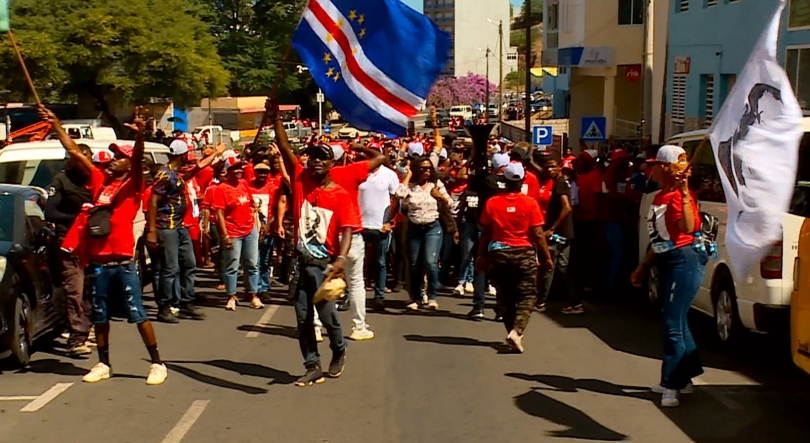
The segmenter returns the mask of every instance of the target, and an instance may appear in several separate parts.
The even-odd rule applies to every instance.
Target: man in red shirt
[[[536,200],[524,195],[520,192],[525,174],[523,166],[518,162],[512,162],[505,169],[506,191],[489,199],[479,220],[482,230],[479,246],[477,266],[478,270],[492,276],[497,289],[498,307],[508,334],[506,340],[514,352],[523,353],[522,337],[529,320],[537,295],[537,255],[540,256],[542,268],[549,271],[553,265],[543,230],[544,217]]]
[[[267,110],[275,125],[277,140],[286,169],[292,173],[294,236],[298,251],[298,273],[292,285],[298,328],[299,343],[307,372],[295,382],[297,386],[308,386],[324,382],[314,325],[314,313],[316,309],[330,337],[330,345],[333,355],[327,373],[332,377],[340,377],[344,368],[346,343],[333,301],[323,300],[314,305],[312,296],[324,282],[343,275],[352,242],[352,233],[361,227],[361,222],[356,204],[357,198],[352,199],[348,193],[330,178],[330,171],[336,161],[333,149],[327,145],[316,145],[308,148],[308,169],[304,169],[297,160],[289,144],[279,115],[277,102],[268,101]]]
[[[524,167],[524,173],[525,177],[522,182],[521,192],[526,195],[535,200],[541,199],[541,195],[539,179],[531,166],[532,157],[531,146],[524,142],[520,142],[512,150],[510,154],[511,161],[520,162]]]
[[[141,197],[144,191],[144,181],[142,164],[144,155],[144,132],[147,124],[138,108],[132,125],[127,125],[136,135],[135,146],[112,144],[109,149],[114,153],[114,159],[103,172],[94,166],[72,139],[61,129],[61,124],[54,113],[40,106],[39,114],[56,128],[61,142],[71,156],[82,164],[82,168],[90,177],[90,186],[93,199],[92,209],[87,209],[82,222],[76,221],[67,236],[78,241],[73,246],[64,244],[73,253],[81,253],[83,259],[90,264],[88,274],[88,285],[91,289],[93,310],[91,319],[95,326],[100,361],[83,377],[83,381],[91,383],[109,379],[112,374],[109,358],[109,336],[110,330],[108,308],[110,298],[126,307],[129,322],[137,324],[141,337],[149,352],[152,363],[146,384],[157,385],[164,383],[167,377],[167,369],[160,359],[154,330],[143,305],[140,283],[134,259],[135,240],[133,230],[134,219],[141,208]]]

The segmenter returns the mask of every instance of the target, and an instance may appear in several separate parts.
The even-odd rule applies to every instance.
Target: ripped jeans
[[[439,268],[438,264],[443,235],[441,223],[437,220],[431,223],[421,225],[409,222],[407,234],[410,258],[411,300],[416,302],[421,301],[423,277],[427,273],[427,295],[430,300],[436,300],[439,283]]]
[[[93,324],[105,324],[109,322],[109,316],[108,307],[110,298],[124,306],[129,323],[141,324],[148,319],[143,303],[140,282],[135,263],[130,261],[129,263],[101,264],[92,264],[88,269],[88,285],[91,295],[92,311],[91,320]]]

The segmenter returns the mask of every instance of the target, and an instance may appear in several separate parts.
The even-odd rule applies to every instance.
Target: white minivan
[[[0,150],[0,183],[40,187],[46,194],[55,175],[64,169],[66,162],[66,151],[58,140],[46,140],[37,142],[21,143],[14,143]],[[143,285],[145,273],[143,268],[146,263],[146,256],[142,239],[145,226],[145,218],[140,211],[134,221],[133,230],[136,241],[135,255]],[[168,162],[168,147],[162,144],[150,142],[146,142],[145,151],[145,158],[151,158],[156,164],[164,164]],[[108,148],[110,141],[78,139],[76,143],[89,145],[93,152],[106,151],[112,155]],[[134,141],[118,140],[116,144],[134,144]]]
[[[692,307],[697,310],[715,318],[717,338],[724,344],[736,341],[744,329],[760,332],[769,332],[789,329],[791,296],[793,291],[794,260],[797,256],[799,233],[804,219],[810,215],[810,200],[808,190],[810,183],[810,117],[803,120],[804,136],[800,144],[799,165],[794,197],[789,211],[783,217],[783,239],[775,243],[758,268],[752,269],[744,276],[738,277],[732,271],[724,242],[728,211],[722,185],[711,146],[704,147],[692,161],[693,172],[690,186],[697,197],[700,210],[718,217],[721,223],[718,238],[718,259],[711,258],[707,265],[703,282]],[[666,142],[683,147],[690,159],[707,134],[707,129],[678,134]],[[651,267],[648,277],[647,291],[652,302],[656,302],[658,297],[656,269]],[[639,225],[639,258],[643,257],[648,249],[649,239],[645,222]],[[648,192],[643,197],[640,209],[640,220],[645,221],[655,192]]]
[[[450,117],[460,117],[464,120],[471,120],[473,116],[473,110],[471,106],[461,105],[459,106],[454,106],[450,108],[449,113]]]

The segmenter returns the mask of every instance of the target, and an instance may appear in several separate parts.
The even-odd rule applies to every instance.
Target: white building
[[[494,84],[499,84],[499,42],[498,23],[503,22],[504,41],[503,45],[504,61],[504,75],[517,68],[517,59],[510,60],[507,54],[510,50],[509,43],[510,16],[511,6],[509,0],[424,0],[424,14],[452,36],[453,42],[449,62],[442,74],[453,76],[463,76],[470,72],[481,75],[486,75],[487,67],[487,47],[491,51],[489,61],[489,79]]]

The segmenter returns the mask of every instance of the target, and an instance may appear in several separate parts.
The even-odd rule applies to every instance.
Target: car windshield
[[[54,176],[64,169],[66,162],[63,158],[58,160],[30,160],[0,163],[0,183],[9,184],[37,186],[41,188],[48,189],[53,181]]]

